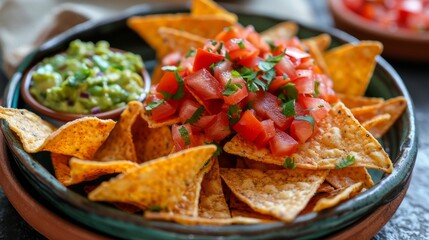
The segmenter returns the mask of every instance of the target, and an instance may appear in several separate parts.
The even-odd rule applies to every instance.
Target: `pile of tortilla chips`
[[[95,184],[91,181],[112,173],[117,175],[92,188],[88,195],[89,200],[109,203],[121,209],[131,209],[117,203],[132,205],[133,212],[142,212],[147,219],[173,221],[184,224],[224,225],[229,224],[252,224],[276,221],[292,222],[300,215],[333,207],[375,185],[366,168],[376,169],[388,173],[392,172],[393,166],[390,158],[376,139],[384,134],[400,116],[407,105],[403,97],[387,99],[363,97],[376,64],[375,60],[383,48],[379,42],[365,41],[355,44],[348,44],[328,50],[331,36],[324,34],[302,41],[322,71],[333,79],[334,86],[341,99],[321,122],[315,135],[288,158],[273,156],[268,149],[259,149],[237,135],[223,146],[223,151],[229,154],[214,155],[219,149],[212,144],[192,148],[172,154],[173,142],[169,126],[171,122],[156,123],[148,122],[141,102],[130,102],[117,122],[87,117],[68,123],[57,129],[36,115],[26,110],[0,108],[0,118],[5,119],[21,140],[25,150],[30,153],[49,150],[57,179],[66,186],[78,184]],[[198,48],[224,28],[237,23],[237,16],[208,0],[194,0],[190,14],[154,15],[130,18],[128,22],[130,27],[140,34],[157,52],[159,58],[174,50],[183,53],[193,47]],[[290,21],[275,26],[262,33],[264,39],[289,38],[296,34],[298,26]]]

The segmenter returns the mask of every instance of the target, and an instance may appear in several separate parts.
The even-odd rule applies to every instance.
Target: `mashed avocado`
[[[144,66],[141,57],[132,53],[126,52],[115,52],[111,50],[108,42],[104,41],[100,41],[95,44],[91,42],[83,42],[79,40],[72,41],[65,53],[46,58],[38,65],[32,76],[32,84],[30,88],[30,93],[42,104],[51,109],[62,112],[82,114],[95,113],[107,111],[124,106],[130,101],[134,100],[138,100],[143,92],[143,80],[140,73]]]

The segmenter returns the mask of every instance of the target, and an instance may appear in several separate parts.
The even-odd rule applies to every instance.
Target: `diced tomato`
[[[258,49],[251,44],[251,43],[244,39],[234,38],[235,39],[231,39],[225,43],[225,47],[227,50],[229,55],[232,60],[237,61],[243,60],[249,58],[253,58],[259,55],[259,49]]]
[[[301,143],[304,143],[312,136],[314,127],[312,125],[310,122],[303,120],[295,120],[297,119],[293,120],[291,125],[290,128],[290,133],[293,138],[297,140]]]
[[[261,147],[259,148],[265,147],[268,143],[270,139],[274,137],[276,132],[275,129],[274,122],[270,119],[265,120],[261,121],[261,123],[264,129],[264,131],[260,133],[254,142],[256,146]]]
[[[267,42],[262,40],[259,34],[255,31],[253,27],[249,30],[249,32],[245,38],[254,46],[263,52],[269,52],[270,48]],[[251,26],[249,26],[245,29],[247,29]]]
[[[185,85],[193,95],[196,95],[198,99],[205,100],[223,98],[221,91],[222,88],[219,82],[211,75],[209,71],[204,68],[198,71],[191,74],[185,77],[184,80]]]
[[[192,125],[194,126],[200,130],[202,130],[206,128],[207,126],[211,125],[216,118],[216,115],[210,115],[206,116],[203,116],[195,123]]]
[[[160,81],[156,87],[156,91],[161,94],[166,93],[173,95],[177,92],[179,85],[176,79],[175,74],[174,72],[168,71],[169,72],[165,72]]]
[[[214,53],[209,52],[205,50],[199,48],[196,53],[193,66],[193,71],[195,72],[203,68],[209,71],[210,71],[210,65],[211,65],[218,62],[223,60],[224,58],[224,56]]]
[[[304,76],[305,77],[297,77],[294,81],[295,87],[299,94],[313,94],[315,91],[315,85],[314,81],[312,77],[308,77]]]
[[[182,124],[184,125],[173,124],[171,132],[172,132],[172,136],[176,152],[188,148],[194,145],[192,143],[196,140],[194,140],[192,131],[191,126],[190,124]],[[179,132],[182,131],[182,134]]]
[[[260,133],[264,131],[264,128],[260,121],[254,116],[250,110],[246,110],[237,123],[233,125],[233,129],[241,136],[246,140],[251,142],[255,140]]]
[[[289,82],[291,82],[290,78],[286,78],[282,76],[276,76],[272,81],[269,87],[269,92],[273,93],[275,92],[281,87],[285,85]]]
[[[239,103],[241,101],[248,96],[248,92],[247,89],[246,84],[243,78],[233,76],[231,79],[231,84],[238,84],[242,87],[240,88],[239,88],[232,94],[228,96],[223,95],[224,102],[230,105],[234,105]]]
[[[257,57],[251,58],[247,58],[239,60],[238,63],[239,64],[248,68],[254,69],[258,66],[259,62],[263,60],[261,57],[255,56]]]
[[[264,119],[268,118],[272,120],[278,128],[284,130],[288,128],[294,117],[287,117],[282,114],[282,109],[279,105],[280,101],[272,94],[267,92],[265,93],[258,93],[253,105],[256,112],[258,116],[260,116]]]
[[[229,60],[225,60],[216,65],[213,69],[213,74],[215,78],[219,81],[222,86],[225,86],[231,77],[231,72],[233,69],[232,64]]]
[[[310,54],[297,48],[293,47],[287,47],[286,50],[285,54],[292,58],[297,59],[309,58],[310,56]]]
[[[216,141],[221,141],[231,133],[231,130],[229,126],[229,120],[227,115],[225,112],[221,112],[216,115],[216,116],[215,120],[211,122],[211,125],[207,126],[205,129],[205,134],[207,138]]]
[[[296,140],[286,133],[282,131],[277,130],[275,135],[269,142],[271,153],[276,156],[286,156],[290,155],[295,152],[296,149],[298,145],[298,143]]]
[[[236,38],[240,38],[241,36],[241,34],[238,28],[239,27],[230,27],[228,28],[227,28],[223,31],[219,33],[216,37],[216,40],[226,42],[230,40],[231,39]]]
[[[309,109],[309,112],[313,117],[316,122],[320,122],[327,114],[331,107],[327,102],[323,100],[324,99],[310,97],[300,96],[298,99],[299,102],[304,108]]]
[[[277,75],[283,76],[283,74],[286,74],[289,78],[294,79],[298,76],[297,75],[293,64],[288,56],[284,56],[275,66],[275,68],[278,73]]]
[[[190,99],[185,99],[181,105],[179,112],[179,117],[181,122],[183,123],[190,119],[195,112],[201,105],[195,101],[194,101]]]
[[[178,105],[177,101],[170,100],[168,101],[164,101],[163,103],[156,107],[151,110],[151,117],[154,121],[158,121],[159,122],[173,118],[176,112],[177,106]],[[160,101],[158,98],[157,100],[153,99],[156,101]]]

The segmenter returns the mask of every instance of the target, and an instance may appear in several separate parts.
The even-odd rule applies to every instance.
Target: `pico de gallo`
[[[332,88],[331,79],[321,71],[298,38],[295,37],[289,40],[263,41],[253,27],[234,26],[226,29],[217,35],[216,39],[209,41],[203,48],[192,49],[183,56],[173,53],[164,59],[164,74],[159,83],[153,87],[150,95],[145,101],[145,111],[153,121],[162,122],[174,119],[180,119],[171,128],[176,151],[191,147],[208,143],[221,143],[236,134],[261,148],[270,148],[272,155],[285,156],[292,154],[298,145],[306,142],[317,130],[317,125],[327,114],[332,104],[338,101]]]

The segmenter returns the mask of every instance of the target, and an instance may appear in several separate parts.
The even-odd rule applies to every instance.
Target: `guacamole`
[[[108,42],[104,41],[100,41],[95,43],[76,40],[71,42],[68,49],[63,53],[44,59],[36,68],[32,75],[32,83],[30,87],[30,92],[37,101],[47,107],[56,111],[69,113],[84,114],[95,113],[107,111],[125,106],[130,101],[135,100],[139,100],[143,92],[143,80],[141,74],[144,65],[140,56],[129,52],[124,52],[112,51]]]

